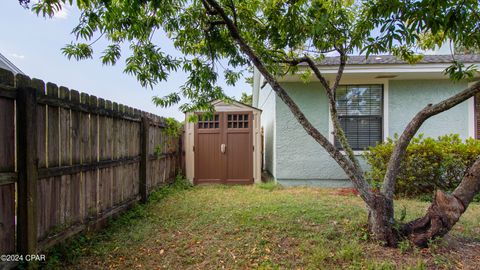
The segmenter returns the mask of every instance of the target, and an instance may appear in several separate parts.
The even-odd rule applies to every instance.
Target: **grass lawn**
[[[77,269],[255,269],[420,269],[454,268],[474,269],[480,265],[480,204],[471,205],[449,236],[442,240],[432,243],[431,248],[420,250],[412,247],[406,242],[402,242],[399,249],[384,248],[370,240],[366,231],[366,210],[360,198],[353,195],[339,195],[339,191],[334,189],[302,188],[282,188],[267,184],[253,186],[201,186],[183,190],[177,187],[171,187],[155,193],[149,203],[135,208],[115,221],[104,232],[78,237],[67,245],[57,247],[49,256],[48,268]],[[427,203],[409,200],[400,200],[396,202],[398,213],[406,206],[407,219],[417,217],[425,211]]]

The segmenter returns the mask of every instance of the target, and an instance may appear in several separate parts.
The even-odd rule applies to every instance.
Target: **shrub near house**
[[[431,195],[435,189],[450,191],[457,187],[466,171],[473,163],[480,154],[480,140],[470,139],[462,141],[458,135],[449,135],[441,136],[436,139],[428,137],[424,138],[422,134],[418,137],[413,139],[407,150],[407,155],[401,166],[401,171],[397,179],[396,190],[398,195],[407,197],[418,196]],[[389,138],[387,141],[369,149],[364,155],[371,168],[365,173],[367,178],[371,181],[374,186],[379,187],[383,180],[389,159],[398,136],[393,139]]]

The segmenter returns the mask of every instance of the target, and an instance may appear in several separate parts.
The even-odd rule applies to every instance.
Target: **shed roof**
[[[221,100],[215,100],[210,103],[215,106],[228,106],[232,105],[239,108],[244,108],[256,110],[261,112],[262,110],[258,108],[252,106],[238,101],[233,100],[231,103],[227,103]]]

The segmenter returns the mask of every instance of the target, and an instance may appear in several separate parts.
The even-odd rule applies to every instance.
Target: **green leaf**
[[[121,56],[121,50],[119,45],[117,44],[111,44],[113,45],[109,45],[103,52],[103,56],[101,58],[103,64],[106,65],[114,65]]]
[[[72,57],[77,60],[80,60],[92,58],[93,52],[93,51],[90,45],[83,43],[79,43],[75,44],[71,43],[72,44],[68,44],[63,48],[62,49],[62,53],[70,60]]]

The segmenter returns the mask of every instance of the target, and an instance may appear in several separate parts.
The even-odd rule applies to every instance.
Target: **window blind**
[[[336,105],[340,123],[353,150],[364,150],[370,146],[373,146],[382,141],[383,129],[383,85],[377,84],[373,85],[342,85],[338,87],[336,95]],[[335,145],[341,149],[340,143],[335,139]]]

